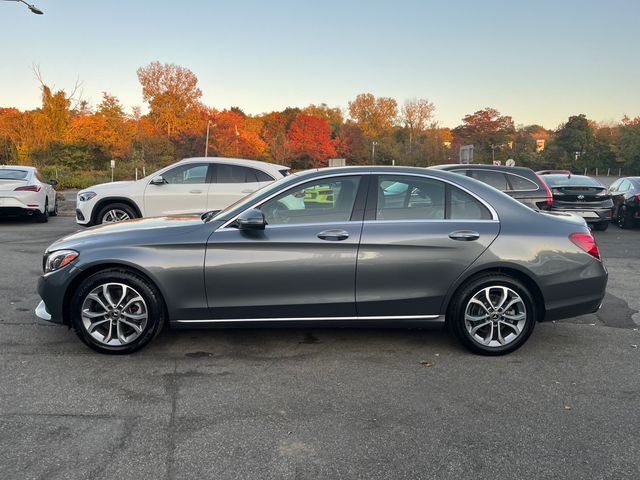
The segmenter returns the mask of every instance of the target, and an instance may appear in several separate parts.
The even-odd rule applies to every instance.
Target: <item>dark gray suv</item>
[[[494,355],[507,353],[523,345],[538,321],[567,317],[597,311],[604,296],[607,276],[595,242],[584,222],[575,216],[534,211],[497,190],[471,178],[438,170],[384,167],[349,167],[309,171],[286,177],[222,211],[198,216],[148,218],[97,227],[73,234],[54,243],[45,252],[38,290],[43,300],[35,311],[40,318],[70,325],[88,346],[105,353],[129,353],[146,345],[167,322],[173,327],[259,325],[372,325],[414,326],[426,322],[444,322],[462,343],[476,353]]]
[[[464,164],[448,164],[429,167],[436,169],[450,171],[474,178],[502,191],[513,198],[534,209],[550,210],[552,205],[552,195],[547,185],[534,171],[526,167],[513,167],[498,165]]]

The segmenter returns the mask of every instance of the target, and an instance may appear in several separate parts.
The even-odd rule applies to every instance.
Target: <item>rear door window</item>
[[[216,168],[215,183],[245,183],[268,182],[275,180],[271,176],[260,170],[248,167],[238,165],[222,164],[216,164],[215,167]]]
[[[503,191],[505,191],[509,189],[506,177],[504,173],[500,172],[484,170],[471,170],[471,175],[472,177],[497,189]]]
[[[507,172],[507,177],[513,191],[534,191],[538,189],[538,185],[532,181],[518,175],[508,174]]]

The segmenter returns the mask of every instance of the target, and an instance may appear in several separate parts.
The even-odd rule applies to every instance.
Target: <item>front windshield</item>
[[[280,179],[259,189],[235,202],[228,206],[224,209],[216,213],[214,212],[207,212],[202,217],[205,222],[208,222],[220,219],[224,219],[229,212],[242,207],[247,206],[253,202],[254,198],[265,193],[268,193],[272,191],[277,191],[283,183],[290,182],[292,178],[298,175],[294,173]]]

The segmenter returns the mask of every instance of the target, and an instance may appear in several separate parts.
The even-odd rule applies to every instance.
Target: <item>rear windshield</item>
[[[565,174],[555,174],[551,175],[545,175],[542,177],[547,185],[552,186],[590,186],[601,187],[602,185],[596,180],[590,177],[578,175],[573,175],[569,176]]]
[[[0,179],[17,180],[26,180],[28,176],[28,171],[13,169],[0,169]]]

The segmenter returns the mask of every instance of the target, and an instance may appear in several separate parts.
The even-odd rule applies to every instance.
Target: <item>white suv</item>
[[[47,222],[49,216],[57,216],[58,209],[54,187],[57,183],[57,180],[45,181],[35,167],[7,165],[0,165],[0,215],[25,215],[34,216],[38,222]]]
[[[137,181],[114,182],[97,185],[81,191],[77,194],[76,215],[76,223],[86,226],[117,222],[142,217],[172,215],[197,214],[212,210],[219,210],[264,186],[288,174],[288,167],[258,161],[239,159],[211,157],[201,157],[184,159]]]

